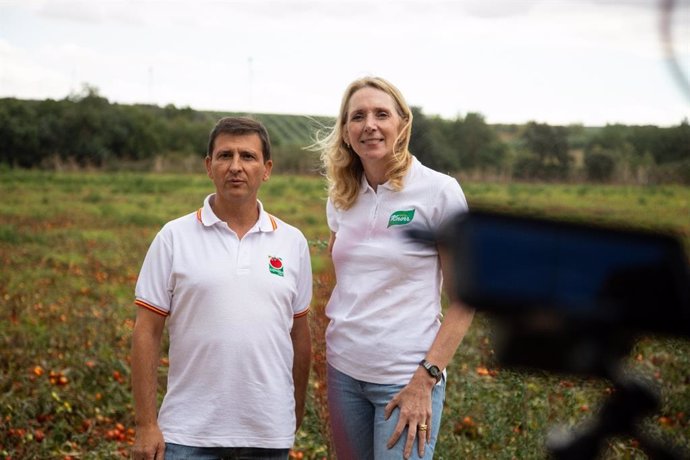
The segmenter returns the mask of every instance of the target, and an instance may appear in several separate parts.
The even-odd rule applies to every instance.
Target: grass
[[[125,459],[133,438],[133,414],[129,376],[129,344],[134,319],[133,293],[138,271],[151,239],[166,221],[197,209],[212,186],[204,174],[166,175],[123,173],[56,173],[7,170],[0,172],[0,324],[0,458]],[[550,429],[561,424],[571,428],[591,419],[611,391],[611,382],[595,379],[521,372],[501,368],[497,363],[492,341],[494,326],[491,319],[479,314],[450,367],[444,420],[436,452],[437,459],[528,459],[545,457],[544,441]],[[470,206],[502,209],[581,220],[629,224],[637,227],[670,229],[680,234],[690,254],[690,189],[676,186],[652,187],[474,183],[463,184]],[[334,280],[324,248],[328,233],[324,215],[325,193],[323,181],[315,177],[275,176],[262,188],[261,197],[267,210],[303,230],[311,245],[315,275],[315,296],[310,319],[315,338],[313,371],[306,418],[291,456],[320,459],[329,455],[327,412],[324,407],[323,352],[324,306]],[[645,378],[660,393],[662,408],[643,421],[644,432],[690,449],[690,345],[684,340],[665,337],[646,337],[639,341],[624,366]],[[637,439],[615,438],[606,445],[606,459],[644,459]],[[165,383],[166,361],[163,356],[160,371],[161,388]]]

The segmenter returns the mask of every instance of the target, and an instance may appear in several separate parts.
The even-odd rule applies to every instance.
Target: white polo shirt
[[[435,247],[422,245],[404,237],[404,231],[413,227],[428,230],[436,230],[448,218],[467,209],[466,199],[460,185],[454,178],[427,168],[414,158],[401,191],[396,192],[387,183],[379,186],[375,193],[363,176],[360,193],[354,206],[347,211],[337,210],[329,199],[327,206],[328,225],[336,235],[332,256],[336,277],[336,285],[326,308],[330,322],[326,333],[328,362],[338,370],[358,380],[381,384],[406,384],[429,349],[440,327],[442,277],[438,253]]]
[[[159,415],[159,424],[166,442],[195,446],[286,448],[293,446],[295,423],[294,387],[292,375],[293,351],[290,333],[294,318],[307,314],[312,294],[311,266],[307,241],[299,230],[268,214],[259,202],[259,219],[253,228],[241,239],[215,215],[209,203],[215,195],[210,195],[198,211],[167,223],[154,239],[145,258],[136,287],[136,304],[168,317],[167,323],[170,337],[168,387]]]

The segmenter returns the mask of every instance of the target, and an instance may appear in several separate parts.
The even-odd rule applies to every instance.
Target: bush
[[[690,185],[690,159],[686,159],[656,166],[650,173],[650,178],[653,183],[676,183],[686,185]]]
[[[595,148],[591,152],[585,153],[584,161],[587,178],[592,181],[603,182],[610,180],[613,174],[615,166],[615,160],[612,154],[599,148]]]

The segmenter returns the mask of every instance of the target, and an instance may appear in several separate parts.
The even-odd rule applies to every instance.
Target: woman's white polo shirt
[[[437,230],[447,218],[468,209],[464,194],[456,179],[427,168],[414,158],[401,191],[395,191],[386,183],[373,190],[363,177],[360,193],[353,207],[345,211],[336,209],[329,199],[327,207],[328,226],[336,235],[332,256],[336,274],[336,285],[326,309],[330,322],[326,333],[328,362],[338,370],[358,380],[383,384],[406,384],[429,349],[440,326],[442,278],[438,253],[435,247],[422,245],[405,236],[405,229]]]

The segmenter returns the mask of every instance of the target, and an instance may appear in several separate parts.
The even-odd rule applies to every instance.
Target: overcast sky
[[[676,0],[667,34],[673,38],[674,60],[669,60],[661,32],[663,0],[393,0],[358,1],[348,0],[248,0],[244,1],[168,0],[0,0],[0,97],[60,99],[80,90],[84,82],[94,86],[111,102],[168,104],[202,110],[239,111],[335,116],[343,90],[355,78],[374,74],[389,79],[401,89],[410,104],[420,107],[425,114],[452,118],[472,112],[481,113],[489,123],[523,123],[529,121],[596,126],[608,123],[676,125],[690,114],[690,0]]]

